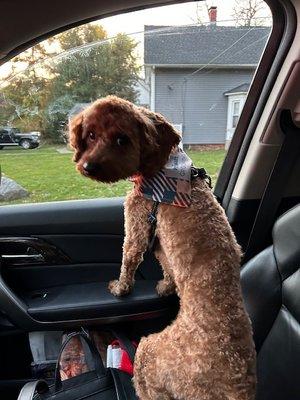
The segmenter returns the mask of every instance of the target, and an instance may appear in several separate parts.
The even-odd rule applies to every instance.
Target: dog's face
[[[77,164],[77,169],[84,175],[96,180],[104,182],[115,182],[139,173],[147,177],[153,176],[165,164],[174,145],[179,143],[180,137],[171,125],[161,116],[145,109],[139,108],[127,101],[113,96],[108,97],[97,101],[73,119],[70,123],[70,144],[75,149],[74,160]]]

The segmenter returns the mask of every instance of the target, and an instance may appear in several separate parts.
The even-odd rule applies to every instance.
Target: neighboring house
[[[144,45],[144,58],[146,79],[150,86],[150,106],[152,110],[162,113],[174,124],[182,130],[183,143],[188,145],[197,144],[223,144],[231,140],[237,122],[247,94],[249,86],[258,63],[270,31],[270,27],[247,27],[219,26],[213,21],[209,26],[145,26]]]

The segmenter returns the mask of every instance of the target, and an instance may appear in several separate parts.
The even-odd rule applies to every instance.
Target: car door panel
[[[132,317],[144,318],[161,310],[169,305],[169,299],[165,298],[159,299],[157,295],[154,295],[155,291],[156,282],[152,281],[138,280],[136,284],[135,290],[130,294],[123,298],[117,298],[111,295],[107,288],[106,282],[94,282],[86,284],[82,284],[53,287],[43,292],[31,292],[29,296],[26,293],[23,298],[28,306],[28,314],[36,320],[45,322],[54,321],[91,320],[92,319],[105,320],[121,319],[121,317]],[[159,303],[160,310],[157,307],[157,299]]]
[[[72,262],[76,262],[80,263],[89,262],[106,262],[111,263],[120,262],[122,255],[122,246],[124,238],[123,234],[118,235],[96,234],[93,235],[69,234],[67,235],[37,235],[37,237],[46,241],[47,242],[52,244],[60,249],[64,253],[71,258]]]
[[[153,254],[147,252],[136,276],[136,283],[133,293],[119,300],[111,295],[107,288],[108,281],[118,277],[122,258],[122,246],[124,238],[123,199],[75,201],[4,207],[0,208],[0,252],[2,256],[1,269],[0,296],[2,308],[12,322],[21,327],[29,330],[42,329],[54,329],[93,323],[108,323],[114,320],[125,320],[135,318],[151,318],[167,312],[176,302],[173,297],[161,299],[157,294],[155,288],[157,280],[162,276],[161,269]]]
[[[124,235],[123,198],[112,198],[110,199],[99,199],[70,201],[47,203],[30,204],[2,207],[0,209],[0,235],[9,236],[43,235],[76,234],[111,234]]]
[[[84,284],[92,282],[106,282],[117,277],[120,269],[120,263],[85,263],[83,264],[75,264],[56,266],[58,265],[30,266],[19,266],[7,268],[4,268],[2,275],[9,286],[17,293],[36,291],[57,286],[74,285],[80,283]]]

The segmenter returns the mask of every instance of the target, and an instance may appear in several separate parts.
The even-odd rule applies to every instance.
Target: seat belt
[[[293,120],[291,110],[283,109],[280,114],[279,121],[281,129],[285,136],[285,138],[278,155],[261,200],[250,235],[244,258],[246,262],[264,248],[265,240],[272,228],[276,217],[279,206],[281,202],[288,179],[298,157],[300,157],[300,128],[296,126]]]

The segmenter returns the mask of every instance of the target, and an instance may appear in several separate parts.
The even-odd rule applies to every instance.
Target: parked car
[[[6,146],[19,146],[25,149],[31,149],[39,147],[41,133],[36,131],[31,132],[23,133],[17,128],[9,127],[0,127],[0,151]]]

